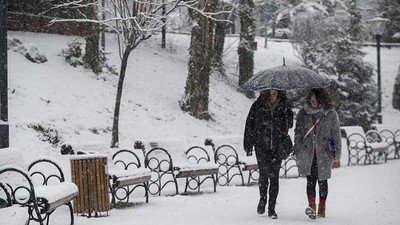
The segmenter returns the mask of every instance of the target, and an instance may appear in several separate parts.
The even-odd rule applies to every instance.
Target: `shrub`
[[[67,63],[75,67],[79,65],[83,65],[82,55],[82,47],[81,49],[82,44],[76,39],[75,38],[72,42],[68,43],[68,47],[66,49],[62,49],[61,55],[66,59]]]

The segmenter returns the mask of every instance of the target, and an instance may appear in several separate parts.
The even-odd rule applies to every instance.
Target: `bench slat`
[[[249,165],[245,165],[243,169],[243,171],[258,170],[258,164],[253,164]]]
[[[78,192],[76,192],[64,198],[58,200],[50,204],[49,205],[49,211],[51,211],[62,205],[64,205],[64,204],[69,202],[75,198],[78,194]]]
[[[175,177],[179,178],[194,177],[206,175],[212,175],[217,174],[218,170],[219,169],[212,168],[211,169],[207,169],[191,170],[187,170],[179,171],[178,175]]]
[[[118,188],[122,187],[127,186],[138,184],[145,183],[143,182],[147,182],[151,179],[151,175],[147,175],[147,176],[140,177],[132,179],[125,180],[121,181],[117,181],[117,182],[113,184],[113,188]]]

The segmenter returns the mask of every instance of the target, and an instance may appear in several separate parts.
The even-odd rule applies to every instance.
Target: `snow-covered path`
[[[211,188],[205,193],[199,195],[185,196],[181,195],[173,196],[151,197],[148,204],[139,204],[129,208],[109,211],[109,217],[97,218],[87,218],[80,216],[76,216],[76,225],[95,225],[116,224],[120,225],[137,224],[144,225],[148,224],[201,225],[205,224],[210,225],[225,224],[232,225],[253,224],[309,224],[313,222],[320,224],[353,224],[367,225],[400,224],[400,218],[398,214],[400,210],[400,196],[398,192],[400,185],[400,178],[396,171],[400,171],[400,160],[391,160],[386,164],[346,167],[334,170],[333,177],[329,182],[329,194],[327,204],[327,218],[310,221],[304,214],[304,209],[306,205],[305,189],[306,179],[280,179],[280,191],[276,210],[279,216],[279,220],[272,220],[265,216],[258,216],[255,211],[258,200],[258,186],[241,186],[217,187],[217,193],[210,192]]]

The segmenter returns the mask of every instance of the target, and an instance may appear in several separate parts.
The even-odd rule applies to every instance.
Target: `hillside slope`
[[[111,139],[111,131],[117,80],[117,76],[106,74],[96,75],[82,67],[75,68],[67,64],[60,54],[62,48],[66,48],[67,44],[76,37],[23,32],[9,32],[9,38],[18,38],[25,44],[31,43],[47,56],[48,62],[41,64],[32,63],[18,53],[9,50],[9,104],[10,146],[22,149],[28,154],[44,154],[59,155],[59,147],[40,140],[44,138],[42,134],[34,130],[32,126],[41,124],[43,129],[53,129],[51,133],[56,137],[56,129],[61,142],[103,142],[109,144]],[[209,108],[213,121],[198,121],[180,110],[178,102],[183,95],[187,73],[188,49],[191,36],[183,35],[167,35],[167,49],[162,50],[159,46],[160,37],[156,35],[133,51],[130,57],[123,93],[120,120],[120,146],[132,146],[135,140],[148,139],[181,138],[188,142],[195,138],[201,140],[207,137],[242,134],[245,121],[249,108],[253,101],[238,93],[234,84],[237,79],[237,37],[227,38],[224,60],[227,66],[227,72],[231,83],[217,76],[212,76],[210,83],[210,103]],[[299,65],[300,61],[296,56],[290,43],[269,41],[267,49],[263,48],[263,39],[258,38],[258,49],[255,53],[255,71],[281,65],[284,56],[288,65]],[[384,122],[393,121],[400,126],[400,113],[391,109],[391,92],[395,75],[400,58],[400,48],[382,49],[382,61],[384,101]],[[119,67],[118,51],[116,38],[110,34],[107,38],[106,51],[111,53],[109,63]],[[366,60],[376,65],[375,49],[368,46]],[[83,44],[84,40],[78,38]],[[29,150],[35,148],[34,152]]]

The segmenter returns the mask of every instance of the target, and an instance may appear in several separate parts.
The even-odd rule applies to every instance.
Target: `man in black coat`
[[[268,185],[269,187],[268,216],[275,219],[277,218],[275,207],[277,197],[279,190],[279,170],[283,159],[287,156],[283,149],[282,145],[284,136],[287,136],[288,129],[293,126],[293,112],[290,105],[287,101],[284,91],[272,90],[263,90],[260,94],[259,98],[254,102],[250,109],[246,122],[244,137],[244,149],[248,155],[251,155],[253,148],[255,149],[257,161],[259,169],[259,184],[260,198],[257,210],[257,214],[264,214],[268,196]]]

